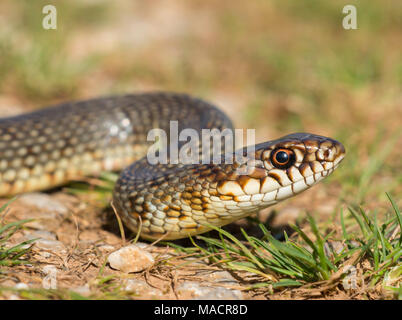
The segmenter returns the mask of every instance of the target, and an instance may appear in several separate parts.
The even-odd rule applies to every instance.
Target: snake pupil
[[[289,159],[289,157],[288,153],[284,152],[285,151],[281,151],[277,153],[275,157],[276,161],[281,164],[285,164]]]
[[[277,149],[272,152],[271,157],[271,163],[277,168],[282,169],[286,169],[290,167],[295,161],[295,156],[293,151],[288,149]]]

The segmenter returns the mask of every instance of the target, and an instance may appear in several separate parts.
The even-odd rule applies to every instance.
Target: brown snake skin
[[[256,145],[254,154],[243,153],[242,162],[215,164],[149,164],[145,156],[153,141],[147,141],[147,133],[154,128],[160,128],[169,133],[170,120],[177,120],[179,129],[192,128],[199,132],[205,128],[232,129],[232,123],[224,113],[209,103],[183,94],[167,93],[147,93],[94,99],[67,103],[14,117],[0,119],[0,196],[4,196],[54,187],[84,176],[96,175],[105,170],[123,170],[115,186],[113,197],[113,206],[126,225],[135,232],[141,231],[141,237],[149,239],[178,239],[210,230],[205,224],[220,226],[249,215],[305,190],[334,171],[344,156],[345,150],[341,143],[329,138],[306,133],[297,133]],[[287,154],[288,162],[285,166],[278,162]],[[247,172],[237,170],[247,165],[251,168]]]

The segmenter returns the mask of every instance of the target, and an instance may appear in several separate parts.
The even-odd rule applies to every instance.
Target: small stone
[[[154,264],[154,259],[150,253],[142,249],[135,245],[129,245],[110,254],[108,258],[108,262],[113,269],[119,270],[126,273],[133,272],[139,272],[144,270]]]
[[[34,242],[36,248],[50,251],[55,252],[64,252],[67,250],[66,249],[62,242],[55,240],[39,239]]]
[[[91,291],[90,290],[89,284],[85,284],[85,285],[73,288],[72,291],[79,294],[83,296],[86,296],[90,295]]]
[[[21,283],[17,283],[14,287],[15,289],[20,290],[24,290],[29,289],[29,287],[26,283],[20,282]]]
[[[60,215],[64,215],[68,213],[69,209],[60,202],[54,199],[50,196],[46,194],[42,193],[27,193],[29,194],[24,194],[19,197],[19,201],[25,204],[33,206],[46,211],[56,213]]]
[[[56,236],[54,233],[44,230],[38,230],[26,234],[25,237],[25,239],[29,240],[36,239],[55,240],[56,240]]]
[[[196,282],[191,281],[187,281],[179,285],[177,290],[180,295],[188,294],[195,300],[240,300],[244,298],[240,290],[226,288],[222,287],[204,286]]]
[[[161,298],[163,294],[161,290],[151,287],[146,281],[138,279],[128,279],[125,284],[124,290],[133,292],[135,294],[142,297],[146,296],[150,296],[154,298]]]
[[[46,259],[50,258],[51,256],[52,255],[48,252],[44,251],[40,252],[39,251],[39,255]]]
[[[213,283],[216,283],[230,285],[239,285],[239,283],[228,271],[222,270],[215,270],[205,269],[204,267],[208,265],[208,263],[204,263],[199,261],[196,262],[192,264],[199,267],[200,265],[199,271],[196,272],[197,277],[200,277],[206,281]],[[190,260],[192,259],[187,259],[188,260],[192,261]]]
[[[135,245],[136,246],[139,248],[144,249],[148,248],[149,246],[150,248],[150,244],[142,242],[136,242]]]
[[[30,193],[19,196],[18,200],[18,206],[25,208],[22,210],[15,210],[15,215],[17,219],[34,219],[24,225],[27,227],[39,230],[54,230],[59,227],[61,222],[68,213],[69,211],[63,203],[46,194],[38,193]]]

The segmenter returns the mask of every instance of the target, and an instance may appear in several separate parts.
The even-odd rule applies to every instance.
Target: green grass
[[[36,288],[18,289],[14,287],[4,287],[0,285],[0,295],[9,293],[17,295],[22,299],[33,300],[110,300],[132,299],[136,297],[136,293],[129,291],[123,289],[119,276],[115,275],[103,275],[107,260],[106,258],[104,262],[100,268],[97,276],[89,282],[90,288],[90,293],[86,296],[67,288],[54,289]],[[11,247],[6,245],[10,237],[23,228],[24,224],[33,220],[28,219],[6,224],[0,223],[0,280],[3,272],[6,273],[1,267],[12,267],[20,265],[31,264],[32,262],[27,259],[31,250],[33,243],[36,239],[21,242]],[[0,208],[0,214],[4,211],[12,200]]]
[[[77,92],[81,78],[94,68],[98,57],[95,55],[75,61],[67,51],[68,39],[75,34],[77,28],[86,29],[93,27],[93,21],[100,19],[108,22],[108,5],[91,4],[83,5],[78,2],[70,2],[62,1],[56,4],[58,15],[57,31],[47,31],[42,28],[42,7],[50,3],[42,0],[36,1],[23,0],[17,5],[11,7],[12,12],[18,13],[19,19],[7,22],[13,31],[12,37],[8,32],[0,32],[0,51],[2,58],[0,62],[0,88],[7,87],[8,91],[31,102],[40,102],[44,100],[48,101],[65,97],[73,97]],[[16,38],[23,37],[27,39],[23,46]]]
[[[342,192],[341,197],[353,205],[358,205],[365,202],[369,199],[377,199],[384,196],[384,191],[396,194],[402,180],[402,175],[394,167],[387,164],[390,159],[392,159],[398,142],[402,136],[402,130],[398,129],[392,132],[387,134],[384,129],[379,128],[373,140],[366,144],[364,151],[368,154],[367,160],[361,158],[362,149],[357,146],[346,143],[347,156],[339,169],[335,173],[336,179],[342,186]],[[340,141],[348,141],[353,134],[347,130],[338,134]],[[393,176],[392,180],[381,181],[379,178],[385,176]],[[329,181],[325,180],[324,183],[333,183],[333,178]]]
[[[7,266],[7,267],[26,264],[30,262],[26,258],[31,249],[33,244],[36,239],[24,241],[12,246],[8,246],[8,241],[14,234],[22,229],[26,223],[32,221],[32,219],[27,219],[9,223],[5,224],[3,222],[4,214],[8,205],[14,200],[11,200],[0,208],[0,266]],[[0,275],[2,271],[0,268]]]
[[[338,284],[347,274],[341,270],[350,265],[356,266],[357,262],[364,260],[368,261],[371,267],[362,276],[373,287],[388,276],[393,267],[401,268],[402,244],[401,235],[402,219],[401,214],[393,199],[387,194],[392,207],[389,219],[381,223],[377,219],[376,214],[368,213],[361,208],[357,211],[349,207],[349,213],[355,223],[349,223],[349,227],[353,227],[356,223],[360,228],[360,232],[349,232],[342,210],[341,212],[341,224],[342,232],[336,240],[344,246],[340,253],[328,246],[328,242],[334,240],[335,229],[325,235],[321,233],[316,222],[312,217],[308,215],[308,223],[311,235],[307,234],[303,229],[295,225],[291,226],[298,236],[289,238],[285,232],[285,241],[281,242],[274,238],[264,225],[259,224],[264,235],[261,239],[248,235],[243,229],[242,231],[245,240],[241,241],[223,229],[213,226],[209,226],[218,232],[220,239],[201,235],[195,238],[202,241],[202,246],[193,239],[194,248],[185,248],[172,243],[169,244],[182,252],[196,254],[200,257],[207,257],[211,263],[235,271],[245,271],[257,275],[260,280],[249,287],[250,290],[266,287],[279,288],[283,287],[304,286],[320,282],[327,284]]]
[[[88,178],[87,180],[79,181],[75,181],[70,183],[66,186],[64,190],[69,193],[79,196],[96,203],[101,207],[105,207],[110,206],[110,202],[112,199],[112,194],[114,187],[115,183],[118,178],[118,174],[111,172],[102,172],[98,178]]]

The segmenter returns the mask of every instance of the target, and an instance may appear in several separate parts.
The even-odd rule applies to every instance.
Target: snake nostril
[[[338,162],[344,158],[345,153],[345,149],[343,145],[339,142],[334,140],[333,142],[332,140],[332,146],[329,146],[325,148],[320,152],[321,156],[323,159],[321,160],[332,162],[336,161]],[[319,155],[318,158],[320,158]]]
[[[346,152],[345,148],[342,143],[338,142],[337,141],[337,145],[338,155],[344,155]]]

